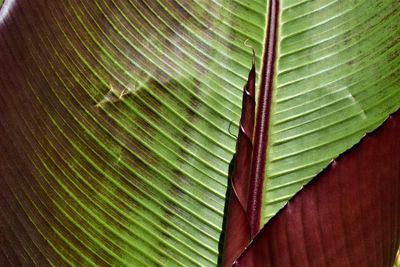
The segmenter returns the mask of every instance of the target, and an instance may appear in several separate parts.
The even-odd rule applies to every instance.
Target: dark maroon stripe
[[[260,219],[263,179],[265,169],[266,157],[266,149],[268,141],[268,127],[270,115],[271,96],[273,83],[274,72],[276,53],[277,30],[278,22],[279,0],[271,0],[269,4],[268,19],[268,27],[265,42],[266,49],[264,53],[260,92],[258,104],[256,127],[254,137],[254,144],[253,157],[250,180],[249,198],[247,211],[250,222],[251,231],[252,237],[260,230]]]

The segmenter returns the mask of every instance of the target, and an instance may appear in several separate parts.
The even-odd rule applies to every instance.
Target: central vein
[[[249,197],[247,211],[250,222],[251,233],[253,237],[259,230],[260,226],[262,192],[266,160],[266,153],[268,141],[268,133],[270,114],[271,98],[272,94],[273,80],[275,68],[276,54],[277,30],[278,26],[279,0],[271,0],[269,4],[268,16],[268,20],[265,38],[265,49],[263,59],[263,65],[261,75],[261,84],[258,102],[258,107],[256,115],[256,126],[254,134],[254,144],[250,180]]]

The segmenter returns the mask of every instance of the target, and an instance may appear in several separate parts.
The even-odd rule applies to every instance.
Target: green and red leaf
[[[234,266],[312,266],[393,266],[400,239],[400,123],[400,111],[392,116],[375,132],[364,137],[361,143],[342,155],[305,187],[279,211],[277,215],[267,223],[239,258]]]
[[[238,200],[250,223],[250,239],[305,185],[339,155],[359,142],[365,134],[378,128],[400,105],[400,2],[396,0],[337,1],[333,0],[310,1],[298,0],[265,1],[261,0],[202,0],[198,1],[178,0],[137,1],[115,0],[84,1],[80,0],[5,0],[0,10],[0,196],[2,211],[0,215],[0,260],[16,265],[71,265],[212,266],[217,263],[219,240],[223,223],[228,166],[235,149],[236,139],[229,134],[230,123],[236,126],[247,125],[247,121],[240,121],[241,103],[251,100],[241,96],[248,77],[251,54],[244,41],[254,47],[256,71],[248,81],[255,90],[257,103],[253,139],[254,147],[251,168],[243,163],[234,164],[238,176],[251,178],[237,184]],[[249,145],[240,145],[246,152],[235,151],[247,159]]]

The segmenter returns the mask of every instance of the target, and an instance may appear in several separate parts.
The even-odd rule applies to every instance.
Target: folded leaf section
[[[222,266],[230,266],[248,244],[251,238],[251,234],[249,220],[247,212],[248,193],[250,178],[250,174],[252,151],[252,140],[254,124],[255,108],[255,78],[256,76],[254,58],[254,50],[253,57],[252,67],[249,73],[248,80],[243,92],[242,111],[236,149],[236,153],[231,162],[229,174],[230,179],[228,189],[229,191],[227,201],[228,208],[224,236]]]

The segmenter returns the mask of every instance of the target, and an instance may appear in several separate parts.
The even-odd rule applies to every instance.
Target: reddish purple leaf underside
[[[244,88],[242,106],[242,113],[236,147],[237,154],[233,157],[230,168],[227,204],[227,211],[223,247],[222,266],[229,266],[238,257],[245,246],[249,243],[251,236],[251,230],[248,212],[248,206],[250,171],[250,165],[252,154],[252,140],[254,124],[255,96],[255,77],[254,50],[253,57],[252,67],[249,74],[247,83]]]
[[[399,245],[400,231],[400,125],[400,110],[385,122],[379,129],[365,137],[362,142],[342,155],[306,186],[269,222],[263,228],[236,262],[235,266],[344,266],[392,266]]]
[[[228,208],[224,228],[224,237],[222,263],[223,266],[230,266],[236,258],[260,229],[260,220],[262,188],[266,158],[266,149],[268,141],[268,126],[272,87],[274,76],[274,71],[277,29],[279,6],[278,0],[272,0],[269,5],[268,20],[268,28],[266,36],[265,52],[264,56],[261,83],[257,114],[257,122],[254,126],[255,99],[254,101],[255,89],[255,79],[254,52],[253,53],[253,63],[243,95],[242,112],[236,150],[236,155],[233,159],[233,171],[229,174],[230,178],[230,183],[227,201]]]
[[[279,1],[273,0],[269,3],[268,26],[265,43],[265,51],[261,76],[261,85],[253,139],[243,133],[254,131],[249,128],[254,122],[254,102],[249,102],[246,89],[252,82],[252,68],[244,94],[240,127],[235,156],[233,160],[233,171],[230,175],[230,183],[224,243],[223,266],[360,266],[392,266],[399,243],[400,213],[400,156],[397,152],[400,148],[400,141],[396,134],[400,132],[400,113],[395,114],[376,132],[367,136],[361,143],[335,161],[290,201],[259,233],[262,187],[265,167],[268,138],[269,113],[271,102],[271,93],[273,85]],[[237,260],[238,251],[244,251]]]

